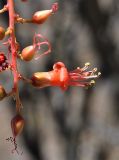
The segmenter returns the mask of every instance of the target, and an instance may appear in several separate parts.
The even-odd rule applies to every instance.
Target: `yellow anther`
[[[80,68],[81,67],[77,67],[78,71]]]
[[[94,67],[93,72],[96,72],[97,70],[97,68],[95,68]]]
[[[88,62],[84,64],[86,65],[84,66],[90,66],[90,63]]]
[[[101,72],[98,72],[98,78],[101,74]]]
[[[94,79],[93,81],[92,79],[90,82],[90,85],[94,85],[95,83]]]

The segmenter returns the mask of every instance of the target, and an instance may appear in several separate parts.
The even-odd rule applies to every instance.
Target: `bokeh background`
[[[25,125],[23,133],[17,140],[19,151],[24,153],[22,155],[12,154],[11,151],[13,145],[5,140],[8,137],[12,136],[10,123],[13,116],[15,116],[15,103],[12,98],[8,98],[0,102],[0,160],[119,160],[119,0],[59,0],[59,11],[47,20],[48,21],[42,25],[22,24],[16,25],[16,34],[18,42],[21,44],[21,50],[26,46],[32,44],[34,34],[39,33],[43,34],[49,40],[52,45],[52,53],[38,60],[27,63],[20,61],[18,63],[19,71],[28,78],[35,72],[40,71],[47,71],[51,70],[54,63],[58,61],[63,61],[69,70],[72,70],[78,66],[83,66],[86,62],[90,62],[92,68],[97,67],[101,71],[102,75],[97,81],[95,87],[85,90],[84,88],[70,87],[65,93],[58,88],[52,87],[41,89],[37,89],[24,83],[20,82],[20,95],[23,105],[23,115],[25,119]],[[16,11],[24,18],[28,18],[32,16],[35,11],[40,10],[49,9],[55,1],[53,0],[30,0],[26,3],[21,2],[21,0],[15,0]],[[10,91],[12,84],[12,74],[8,72],[1,74],[0,83],[5,86],[6,90]],[[8,27],[8,14],[4,13],[3,15],[0,15],[0,26]],[[5,40],[1,41],[0,50],[7,52],[6,48],[2,44]],[[0,9],[7,2],[4,0],[0,0]]]

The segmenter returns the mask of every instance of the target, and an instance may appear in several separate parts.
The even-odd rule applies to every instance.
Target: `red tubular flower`
[[[66,90],[68,87],[69,86],[75,86],[86,87],[90,86],[96,82],[92,79],[98,78],[101,73],[99,71],[96,75],[97,68],[92,69],[94,70],[88,71],[87,70],[90,64],[88,63],[87,62],[83,68],[78,67],[74,70],[69,72],[65,66],[62,62],[58,62],[53,65],[53,70],[48,72],[40,72],[34,73],[34,74],[31,79],[32,81],[33,86],[40,87],[40,88],[50,86],[56,86],[61,87],[62,90]]]

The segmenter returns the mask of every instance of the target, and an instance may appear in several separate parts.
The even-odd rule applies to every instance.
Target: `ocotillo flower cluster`
[[[98,73],[96,68],[89,70],[88,71],[89,63],[86,63],[84,67],[81,68],[79,67],[72,71],[68,71],[68,70],[64,63],[59,61],[59,62],[54,63],[53,68],[53,70],[45,72],[37,72],[33,74],[30,78],[27,78],[19,72],[19,69],[17,63],[17,59],[19,59],[25,63],[32,60],[37,60],[43,56],[48,54],[50,53],[52,48],[51,45],[47,39],[43,35],[39,33],[34,35],[32,44],[28,46],[27,46],[22,50],[20,50],[20,45],[17,40],[16,37],[16,32],[15,27],[16,23],[23,23],[21,24],[27,23],[31,24],[32,23],[37,25],[41,25],[51,16],[57,12],[58,8],[58,3],[56,3],[52,4],[51,9],[40,11],[35,12],[31,18],[27,19],[26,19],[20,16],[15,10],[14,0],[7,0],[7,4],[0,10],[0,14],[5,13],[3,12],[8,12],[9,16],[9,24],[8,28],[3,28],[5,27],[0,26],[0,40],[3,40],[6,36],[8,40],[2,43],[7,47],[8,51],[8,53],[3,53],[5,52],[0,51],[0,72],[3,72],[7,70],[11,71],[13,76],[13,86],[11,87],[11,91],[8,93],[4,88],[2,84],[0,86],[0,100],[2,100],[6,97],[12,96],[15,98],[16,104],[16,114],[11,121],[11,125],[13,136],[13,138],[11,137],[6,140],[11,140],[14,144],[15,147],[13,151],[16,150],[17,152],[16,138],[22,131],[22,130],[24,126],[24,119],[21,114],[22,103],[21,102],[19,94],[19,86],[18,88],[19,81],[30,83],[28,84],[37,88],[42,88],[51,86],[55,86],[60,87],[64,92],[70,86],[74,86],[87,87],[92,85],[95,83],[94,79],[98,77],[99,77],[100,73],[99,71]],[[43,45],[46,45],[46,48],[48,48],[44,53],[40,54],[38,53]],[[23,2],[27,2],[27,0],[20,0]]]

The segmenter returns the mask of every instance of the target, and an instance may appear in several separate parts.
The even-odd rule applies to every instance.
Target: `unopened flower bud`
[[[45,22],[51,14],[56,12],[58,9],[58,3],[55,3],[51,6],[53,7],[49,10],[38,11],[36,12],[35,13],[32,18],[33,23],[41,24]]]
[[[21,54],[21,58],[26,61],[28,61],[32,60],[35,54],[35,48],[32,44],[31,46],[29,46],[23,49]]]
[[[52,10],[46,10],[42,11],[38,11],[33,15],[32,19],[33,23],[41,24],[45,22],[50,15],[52,14]]]
[[[5,90],[2,86],[1,84],[0,86],[0,100],[3,100],[6,96],[7,95]]]
[[[24,125],[24,121],[23,117],[19,114],[17,114],[11,121],[11,125],[13,136],[15,137],[21,133],[23,129]]]
[[[0,27],[0,40],[2,40],[5,36],[5,29],[2,27]]]

